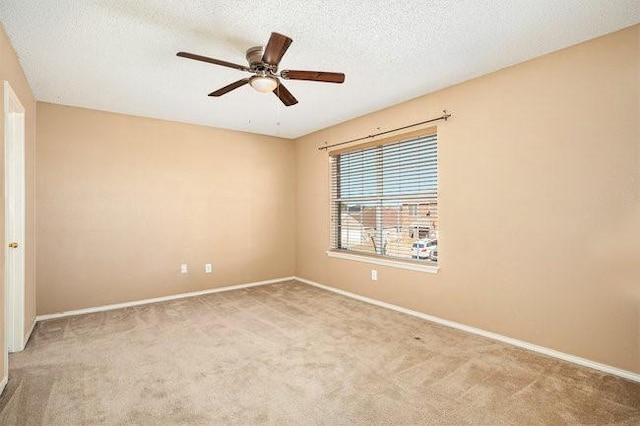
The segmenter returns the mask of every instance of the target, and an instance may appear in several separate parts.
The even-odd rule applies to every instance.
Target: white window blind
[[[332,229],[331,244],[333,250],[345,251],[433,263],[437,261],[438,211],[437,204],[438,188],[437,135],[430,135],[412,139],[338,154],[331,157],[331,210]]]

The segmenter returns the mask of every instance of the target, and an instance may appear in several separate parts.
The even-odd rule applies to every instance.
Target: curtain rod
[[[318,148],[318,150],[325,150],[333,147],[347,144],[363,140],[372,138],[390,133],[401,130],[437,121],[442,120],[447,121],[451,114],[444,110],[443,111],[443,115],[439,117],[408,125],[390,130],[354,139],[330,145],[326,145]]]

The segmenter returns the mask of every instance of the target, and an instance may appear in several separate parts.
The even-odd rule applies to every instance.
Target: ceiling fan
[[[279,78],[290,80],[302,80],[335,83],[344,83],[345,75],[340,73],[313,71],[283,70],[278,73],[278,65],[293,40],[284,35],[272,32],[266,47],[260,46],[251,47],[246,52],[246,56],[249,66],[242,65],[186,52],[178,52],[177,56],[214,64],[235,69],[253,74],[253,76],[236,81],[209,94],[209,96],[219,97],[231,91],[248,84],[256,90],[263,93],[273,92],[287,107],[296,104],[297,100],[282,83]]]

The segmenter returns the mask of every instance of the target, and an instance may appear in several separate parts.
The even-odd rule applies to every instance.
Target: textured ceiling
[[[292,138],[470,79],[640,22],[640,0],[411,0],[395,1],[369,0],[190,1],[147,0],[0,0],[0,19],[14,45],[37,100]],[[246,48],[265,43],[273,30],[288,35],[294,40],[279,68],[345,72],[347,81],[342,85],[286,80],[286,85],[300,103],[287,108],[272,94],[261,94],[246,86],[219,98],[206,97],[210,92],[248,75],[239,71],[176,57],[175,53],[182,50],[242,64]]]

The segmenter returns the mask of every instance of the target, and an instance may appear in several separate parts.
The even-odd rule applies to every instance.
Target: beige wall
[[[625,369],[640,373],[640,90],[640,28],[636,26],[324,130],[299,139],[296,144],[297,178],[297,275],[324,284]],[[325,250],[329,247],[328,168],[327,154],[316,149],[325,142],[329,144],[397,127],[440,115],[443,108],[453,112],[451,121],[439,124],[440,211],[439,274],[430,274],[378,266],[378,282],[369,281],[371,264],[326,257]]]
[[[26,239],[24,243],[25,259],[25,334],[29,332],[35,320],[36,310],[35,265],[35,192],[36,102],[20,65],[16,54],[4,30],[0,24],[0,103],[4,98],[4,81],[8,81],[21,102],[25,109],[25,123],[26,213]],[[4,188],[4,111],[0,116],[0,140],[2,144],[0,148],[0,188]],[[5,329],[4,296],[4,280],[0,286],[0,347],[4,348]],[[5,244],[4,220],[5,208],[4,195],[0,199],[0,241]],[[0,277],[4,277],[4,254],[0,258]],[[4,352],[0,350],[3,354],[0,358],[0,370],[3,370]]]
[[[294,236],[295,230],[295,150],[293,141],[276,138],[43,103],[38,103],[38,144],[37,163],[38,313],[42,314],[136,300],[290,276],[295,272]],[[180,275],[180,263],[189,264],[190,274]],[[213,274],[204,274],[204,263],[213,263]]]

